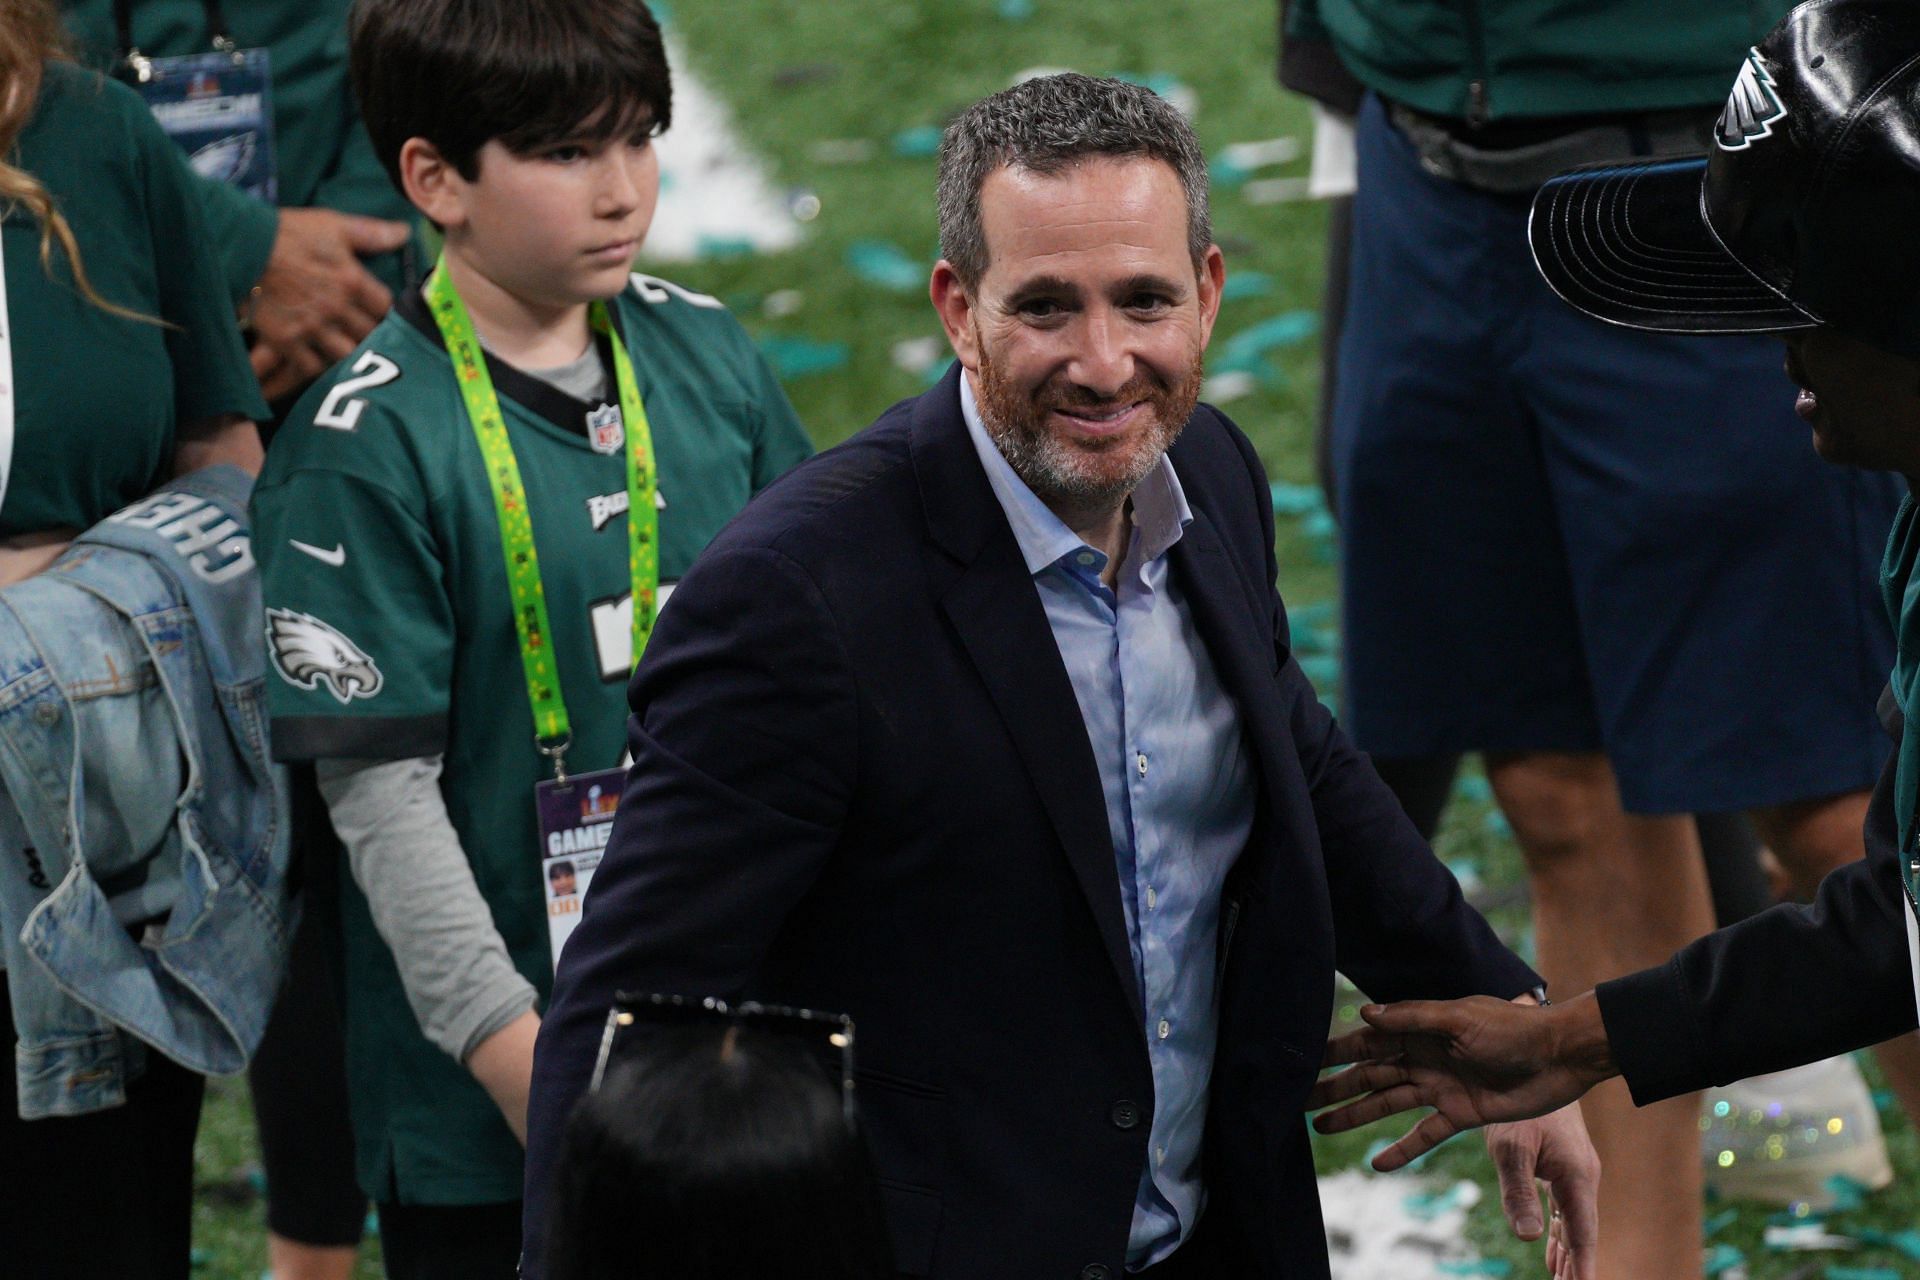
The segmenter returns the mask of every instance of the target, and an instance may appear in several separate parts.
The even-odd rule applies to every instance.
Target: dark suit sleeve
[[[1867,820],[1867,857],[1828,874],[1810,905],[1784,904],[1695,941],[1662,965],[1599,985],[1596,992],[1610,1043],[1636,1103],[1641,1105],[1700,1088],[1821,1059],[1887,1039],[1916,1027],[1915,991],[1905,932],[1907,905],[1899,873],[1889,762]]]
[[[733,997],[751,980],[772,939],[838,839],[848,801],[856,743],[851,673],[824,599],[800,566],[775,552],[757,549],[709,554],[683,579],[662,617],[630,689],[632,768],[610,839],[586,898],[581,922],[563,953],[537,1044],[530,1102],[524,1222],[527,1277],[542,1273],[548,1186],[564,1123],[589,1080],[609,1004],[619,990]]]
[[[1291,655],[1284,609],[1273,585],[1277,578],[1271,505],[1265,475],[1244,434],[1231,431],[1249,467],[1267,555],[1265,586],[1271,628],[1281,661],[1278,679],[1283,704],[1289,709],[1290,731],[1310,791],[1334,916],[1336,964],[1369,998],[1384,1002],[1415,998],[1447,999],[1478,993],[1512,998],[1542,983],[1538,975],[1504,946],[1476,910],[1466,902],[1453,875],[1432,852],[1367,759],[1338,726]]]

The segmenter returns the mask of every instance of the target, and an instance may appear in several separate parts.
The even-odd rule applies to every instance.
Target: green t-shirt
[[[1905,722],[1898,750],[1894,812],[1897,825],[1893,835],[1901,852],[1901,874],[1916,904],[1920,899],[1920,823],[1915,822],[1920,810],[1920,572],[1920,507],[1911,493],[1904,499],[1892,527],[1881,573],[1882,592],[1896,634],[1896,659],[1891,685]]]
[[[7,211],[0,229],[15,388],[15,428],[5,493],[0,500],[0,537],[67,526],[86,527],[150,491],[168,474],[178,425],[235,413],[262,420],[266,414],[221,283],[187,163],[131,90],[69,64],[51,63],[12,161],[44,183],[73,230],[88,278],[101,297],[165,324],[120,317],[89,302],[73,287],[70,265],[57,243],[47,267],[40,262],[41,224],[22,206]]]
[[[261,565],[276,679],[269,681],[275,755],[282,759],[446,757],[441,787],[455,829],[515,965],[546,996],[552,977],[533,793],[552,768],[537,752],[492,494],[449,358],[418,292],[409,292],[359,349],[309,391],[275,440],[254,497],[254,546]],[[632,357],[657,457],[661,581],[672,582],[750,497],[811,450],[773,374],[736,321],[714,300],[641,276],[609,308]],[[572,771],[614,767],[624,754],[630,608],[624,449],[596,452],[585,426],[591,406],[494,360],[489,361],[532,514],[557,665],[573,729]],[[364,899],[349,881],[343,885],[348,1065],[362,1184],[375,1198],[434,1204],[499,1202],[520,1196],[521,1149],[483,1089],[420,1032]]]
[[[280,207],[319,207],[410,222],[416,216],[378,162],[359,117],[349,82],[346,25],[350,0],[232,0],[221,6],[237,46],[269,51],[274,137]],[[232,297],[243,297],[263,272],[277,228],[277,211],[227,183],[197,178]],[[137,47],[150,58],[203,53],[210,49],[204,0],[131,0],[130,32]],[[60,0],[63,20],[79,57],[98,70],[113,73],[121,53],[113,15],[115,0]],[[393,252],[369,261],[369,267],[393,290],[402,287],[407,255]]]

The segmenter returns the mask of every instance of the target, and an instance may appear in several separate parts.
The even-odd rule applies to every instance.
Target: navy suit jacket
[[[965,1280],[1122,1275],[1137,1186],[1145,1166],[1154,1087],[1101,786],[1078,704],[1020,551],[969,440],[953,374],[769,488],[719,536],[677,587],[631,685],[633,768],[579,927],[565,951],[535,1054],[527,1190],[528,1259],[541,1258],[546,1190],[562,1124],[588,1080],[609,1001],[618,989],[743,997],[848,1012],[858,1025],[858,1099],[902,1273]],[[1219,950],[1220,1017],[1206,1141],[1208,1203],[1248,1276],[1325,1277],[1327,1258],[1302,1107],[1329,1029],[1335,965],[1375,999],[1522,993],[1538,978],[1501,945],[1319,702],[1291,655],[1277,592],[1269,484],[1249,442],[1221,413],[1200,406],[1170,454],[1195,515],[1171,562],[1257,761],[1254,833],[1227,880]]]

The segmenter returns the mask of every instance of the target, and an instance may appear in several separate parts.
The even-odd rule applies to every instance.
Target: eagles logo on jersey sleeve
[[[384,679],[373,658],[340,630],[310,614],[283,608],[268,609],[267,637],[271,659],[282,678],[298,688],[311,691],[323,687],[343,705],[356,698],[373,698],[384,685]]]

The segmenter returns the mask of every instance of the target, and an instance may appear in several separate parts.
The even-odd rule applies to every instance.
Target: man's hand
[[[1485,1133],[1488,1150],[1498,1173],[1504,1212],[1517,1238],[1532,1241],[1547,1233],[1546,1263],[1552,1280],[1592,1280],[1597,1273],[1599,1160],[1576,1107],[1568,1106],[1535,1120],[1488,1126]],[[1552,1213],[1549,1222],[1543,1225],[1536,1180],[1547,1182]]]
[[[405,244],[411,231],[405,223],[345,214],[324,208],[282,209],[272,251],[253,300],[250,319],[256,336],[251,364],[268,400],[276,399],[312,381],[351,351],[386,313],[392,302],[390,291],[362,266],[360,257],[396,250]]]
[[[1308,1099],[1309,1109],[1347,1103],[1314,1119],[1320,1133],[1341,1132],[1421,1106],[1435,1110],[1372,1162],[1382,1172],[1398,1169],[1463,1129],[1539,1116],[1574,1102],[1592,1086],[1616,1073],[1595,999],[1591,993],[1550,1008],[1525,1007],[1487,996],[1446,1002],[1419,1001],[1361,1009],[1368,1026],[1329,1041],[1322,1065],[1361,1064],[1319,1081]]]

